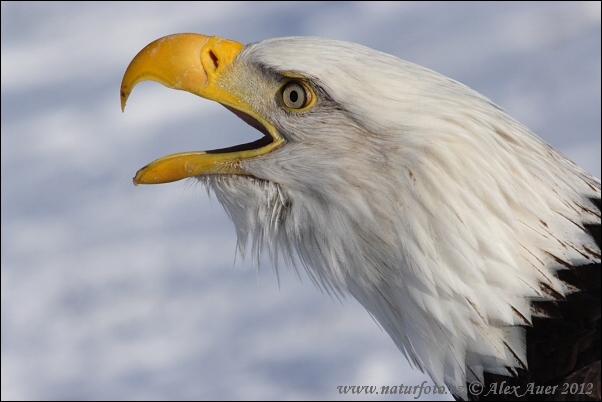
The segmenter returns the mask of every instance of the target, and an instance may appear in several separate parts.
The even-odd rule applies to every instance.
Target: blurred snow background
[[[2,399],[349,399],[338,394],[337,385],[376,385],[419,384],[428,377],[411,369],[388,337],[353,299],[340,302],[316,290],[305,275],[281,272],[279,282],[269,268],[256,273],[250,262],[235,260],[235,232],[217,201],[210,201],[201,186],[183,183],[133,187],[131,179],[136,170],[159,155],[186,150],[218,148],[259,138],[255,132],[219,105],[152,83],[142,83],[130,99],[126,114],[120,112],[118,92],[122,74],[135,53],[155,38],[180,31],[217,35],[247,43],[277,36],[302,35],[322,36],[357,42],[434,69],[483,93],[587,170],[600,177],[601,44],[600,3],[356,3],[350,2],[188,3],[37,3],[1,2],[1,373]]]

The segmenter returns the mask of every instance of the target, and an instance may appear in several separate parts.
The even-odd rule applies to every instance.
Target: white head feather
[[[307,78],[321,98],[313,109],[302,115],[285,115],[262,109],[288,141],[286,145],[266,155],[244,161],[244,169],[256,176],[206,176],[201,179],[213,190],[236,225],[241,252],[249,240],[256,256],[266,249],[276,265],[280,259],[294,266],[300,263],[319,286],[352,294],[378,321],[404,353],[419,368],[428,372],[436,384],[456,387],[483,377],[483,371],[503,374],[526,365],[524,325],[532,319],[530,300],[546,300],[572,291],[553,274],[563,267],[562,262],[578,265],[599,260],[600,250],[587,234],[581,223],[600,223],[600,215],[589,199],[600,198],[600,181],[573,164],[483,96],[443,75],[359,45],[317,38],[279,38],[248,45],[236,60],[267,77],[283,72],[299,74]]]

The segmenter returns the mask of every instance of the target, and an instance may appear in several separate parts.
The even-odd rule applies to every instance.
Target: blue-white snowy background
[[[1,2],[1,399],[348,399],[338,394],[337,385],[373,385],[418,384],[428,377],[411,369],[390,340],[354,300],[336,301],[316,290],[305,275],[282,272],[279,283],[269,268],[257,273],[249,263],[234,259],[235,232],[217,201],[210,201],[202,187],[185,183],[133,187],[131,179],[136,170],[159,155],[186,150],[218,148],[256,139],[259,135],[217,104],[152,83],[141,84],[132,95],[125,115],[120,112],[118,92],[122,75],[132,57],[151,40],[176,32],[196,32],[217,35],[247,43],[277,36],[314,35],[358,42],[439,71],[483,93],[587,170],[600,177],[601,44],[600,3],[277,3],[33,3]]]

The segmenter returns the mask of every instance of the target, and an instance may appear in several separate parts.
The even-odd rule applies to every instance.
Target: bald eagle
[[[582,170],[482,95],[453,80],[422,67],[356,44],[311,37],[285,37],[245,45],[229,40],[197,34],[176,34],[153,41],[130,62],[121,85],[122,110],[135,84],[147,79],[221,103],[264,135],[256,141],[223,149],[177,153],[157,159],[136,172],[134,184],[154,184],[194,177],[214,193],[236,226],[239,249],[249,246],[257,257],[265,251],[275,265],[302,266],[319,288],[352,295],[368,310],[410,362],[460,399],[500,399],[585,398],[600,399],[600,253],[601,181]]]

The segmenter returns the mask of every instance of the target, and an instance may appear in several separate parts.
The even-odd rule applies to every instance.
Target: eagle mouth
[[[204,151],[208,154],[220,154],[236,152],[253,150],[265,147],[273,143],[274,139],[266,127],[253,117],[241,111],[226,105],[224,105],[226,108],[250,126],[263,134],[262,138],[251,142],[218,149]]]
[[[245,46],[239,43],[216,37],[197,34],[184,33],[163,37],[151,43],[139,52],[130,63],[124,74],[120,91],[121,106],[123,110],[133,87],[141,81],[149,80],[158,82],[169,88],[186,91],[221,104],[263,135],[259,140],[224,148],[205,151],[189,151],[164,156],[151,162],[139,170],[134,177],[134,184],[155,184],[172,182],[187,178],[214,174],[253,175],[248,169],[248,160],[266,155],[283,145],[285,140],[273,124],[260,113],[246,100],[244,95],[226,85],[222,85],[224,75],[235,74],[236,57]]]

